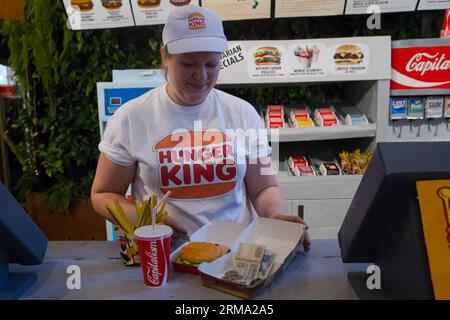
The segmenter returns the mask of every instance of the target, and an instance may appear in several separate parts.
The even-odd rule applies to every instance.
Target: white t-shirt
[[[112,161],[123,166],[138,165],[135,179],[132,184],[132,198],[140,201],[147,195],[157,195],[160,199],[169,189],[171,193],[166,209],[169,213],[181,222],[190,233],[205,224],[217,219],[244,222],[252,221],[251,206],[246,196],[244,178],[248,161],[261,157],[271,156],[267,140],[267,134],[262,120],[252,105],[241,99],[216,89],[212,90],[202,104],[188,107],[175,104],[167,94],[166,84],[124,104],[108,121],[99,149]]]

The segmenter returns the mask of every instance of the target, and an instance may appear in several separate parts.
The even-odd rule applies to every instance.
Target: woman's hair
[[[168,80],[167,78],[167,74],[168,72],[167,67],[164,62],[165,60],[165,58],[170,58],[171,54],[168,51],[167,46],[161,46],[161,69],[163,70],[166,80]]]

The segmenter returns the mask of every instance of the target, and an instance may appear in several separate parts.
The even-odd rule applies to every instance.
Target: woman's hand
[[[288,221],[305,225],[305,232],[303,240],[303,247],[305,252],[306,252],[310,251],[311,247],[311,243],[308,231],[308,227],[304,220],[297,216],[289,215],[285,215],[279,214],[272,217],[270,218]]]
[[[169,215],[165,218],[164,223],[165,224],[169,226],[173,229],[173,232],[172,239],[175,240],[179,238],[183,237],[187,235],[187,230],[175,219]]]

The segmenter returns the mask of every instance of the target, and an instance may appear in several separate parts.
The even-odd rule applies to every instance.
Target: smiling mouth
[[[189,85],[195,89],[200,90],[207,88],[207,84],[200,85],[189,83]]]

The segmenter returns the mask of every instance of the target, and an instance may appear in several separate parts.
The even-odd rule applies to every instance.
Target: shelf
[[[293,176],[289,171],[280,171],[277,175],[277,179],[284,195],[285,199],[352,199],[360,183],[363,176],[361,175],[320,176],[303,176],[305,177]]]
[[[372,123],[365,125],[346,125],[327,127],[292,128],[284,128],[278,129],[279,132],[279,141],[282,142],[305,141],[330,140],[355,138],[374,137],[376,136],[376,124]],[[269,141],[272,141],[272,131],[277,130],[277,129],[268,129],[268,135]]]

